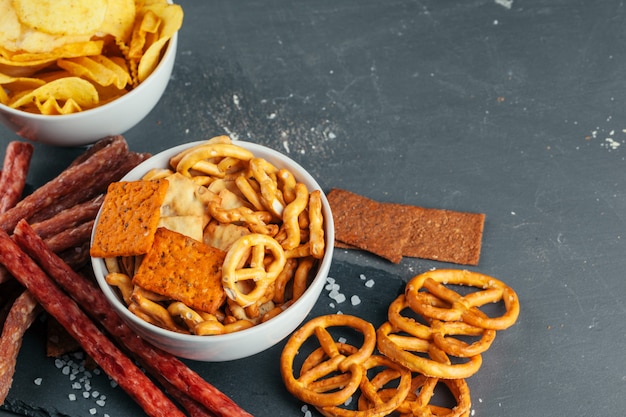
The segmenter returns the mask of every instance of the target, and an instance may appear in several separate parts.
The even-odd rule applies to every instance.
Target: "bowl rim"
[[[57,120],[65,122],[77,119],[98,115],[98,113],[105,112],[111,107],[120,105],[127,101],[132,100],[133,97],[139,94],[144,90],[151,88],[159,70],[165,66],[166,57],[175,56],[177,51],[178,39],[178,32],[177,30],[168,41],[167,46],[160,59],[158,64],[145,80],[127,93],[105,104],[75,113],[55,115],[46,115],[38,113],[32,113],[10,107],[0,102],[0,108],[5,112],[16,116],[32,118],[34,120],[45,121]]]
[[[318,272],[313,279],[301,297],[276,316],[265,322],[257,324],[249,328],[230,333],[215,335],[199,335],[179,333],[149,323],[132,313],[106,281],[103,273],[106,269],[103,258],[90,257],[93,270],[98,284],[110,303],[134,324],[153,334],[153,337],[172,339],[180,343],[205,343],[210,340],[233,341],[251,335],[262,332],[268,327],[279,325],[281,321],[288,320],[289,312],[307,303],[311,297],[318,297],[326,281],[326,274],[320,274],[321,271],[329,271],[333,259],[334,241],[334,222],[327,197],[320,185],[307,170],[288,156],[264,145],[240,140],[233,140],[233,144],[242,144],[256,155],[255,150],[261,150],[274,158],[286,161],[288,165],[292,165],[301,171],[305,179],[321,191],[322,207],[324,212],[326,249],[323,257],[318,266]],[[153,158],[168,155],[172,155],[196,145],[206,143],[206,139],[182,144],[164,150],[154,155],[128,172],[120,181],[133,180],[146,173],[145,165]],[[91,242],[93,242],[94,233],[101,211],[101,207],[96,217],[92,231]],[[309,314],[316,301],[313,301],[304,316]],[[309,291],[319,285],[319,291]]]

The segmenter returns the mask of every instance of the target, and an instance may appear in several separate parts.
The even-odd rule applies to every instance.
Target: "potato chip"
[[[40,114],[47,115],[59,115],[76,113],[82,111],[82,108],[71,98],[65,101],[64,105],[60,105],[58,101],[54,97],[50,97],[42,103],[37,98],[35,101],[35,105]]]
[[[119,89],[123,89],[132,81],[130,75],[124,67],[121,67],[113,61],[102,55],[87,57],[79,57],[67,59],[61,59],[57,61],[57,65],[61,68],[67,70],[70,74],[93,81],[99,85],[104,86],[114,85]]]
[[[108,4],[108,0],[13,0],[12,3],[18,19],[22,24],[36,31],[59,36],[78,35],[92,35],[99,29],[105,19]]]
[[[31,90],[43,85],[46,82],[38,78],[22,77],[14,77],[4,74],[0,72],[0,85],[5,89],[10,91],[14,91]]]
[[[100,106],[124,95],[146,79],[155,69],[169,40],[182,25],[183,13],[181,6],[171,4],[164,0],[0,0],[0,73],[8,77],[37,79],[56,83],[46,89],[40,82],[21,80],[15,82],[0,93],[0,102],[21,110],[49,114],[65,114]],[[63,82],[59,80],[65,77],[73,79]],[[92,83],[90,88],[84,82]],[[70,97],[74,92],[78,96]]]
[[[25,94],[18,99],[9,103],[9,106],[13,108],[20,108],[32,103],[36,100],[43,103],[50,98],[63,101],[71,99],[75,101],[79,107],[83,108],[92,106],[98,103],[98,95],[94,86],[87,81],[77,77],[68,77],[56,80],[41,86]]]

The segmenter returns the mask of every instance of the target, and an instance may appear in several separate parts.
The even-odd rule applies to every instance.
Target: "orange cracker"
[[[210,246],[176,232],[163,228],[158,227],[152,247],[146,255],[133,279],[133,283],[145,289],[181,302],[192,308],[214,314],[223,303],[226,297],[222,284],[222,266],[226,252]]]
[[[164,199],[169,184],[167,180],[146,181],[116,182],[109,185],[94,236],[93,242],[90,252],[91,256],[100,257],[134,256],[147,253],[152,244],[160,217],[160,207]]]

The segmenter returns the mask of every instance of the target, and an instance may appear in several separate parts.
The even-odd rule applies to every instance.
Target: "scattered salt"
[[[370,280],[366,281],[365,286],[368,288],[372,288],[374,286],[375,282],[373,279],[368,279]]]
[[[68,399],[71,401],[76,401],[76,395],[72,393],[68,395]]]
[[[357,295],[353,295],[351,298],[351,304],[354,306],[359,305],[361,302],[361,300],[359,296]]]
[[[40,386],[42,383],[43,379],[40,377],[39,377],[34,380],[34,384]]]

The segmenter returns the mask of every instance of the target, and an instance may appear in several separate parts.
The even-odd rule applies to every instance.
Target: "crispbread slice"
[[[94,235],[94,239],[90,251],[91,256],[98,257],[134,256],[144,254],[150,249],[160,217],[160,208],[165,196],[169,183],[164,179],[149,181],[143,181],[113,182],[108,188]]]
[[[484,228],[485,215],[481,213],[472,213],[430,208],[411,207],[412,214],[410,225],[411,236],[403,248],[403,255],[407,256],[468,265],[478,265],[481,251],[482,236]]]
[[[405,225],[399,224],[396,219],[398,209],[389,210],[392,206],[387,207],[383,204],[348,191],[334,188],[327,196],[333,216],[335,227],[335,236],[337,240],[378,255],[394,263],[399,263],[402,258],[402,249],[410,236]]]
[[[192,308],[210,313],[215,313],[225,300],[226,295],[222,286],[222,266],[226,252],[165,228],[158,228],[151,248],[146,255],[133,279],[133,283],[154,292],[182,302]]]
[[[485,218],[485,214],[461,212],[441,209],[426,208],[401,204],[377,202],[345,190],[333,189],[327,196],[334,217],[335,227],[336,246],[343,248],[355,248],[371,252],[397,264],[405,256],[462,264],[477,265],[480,255]]]

